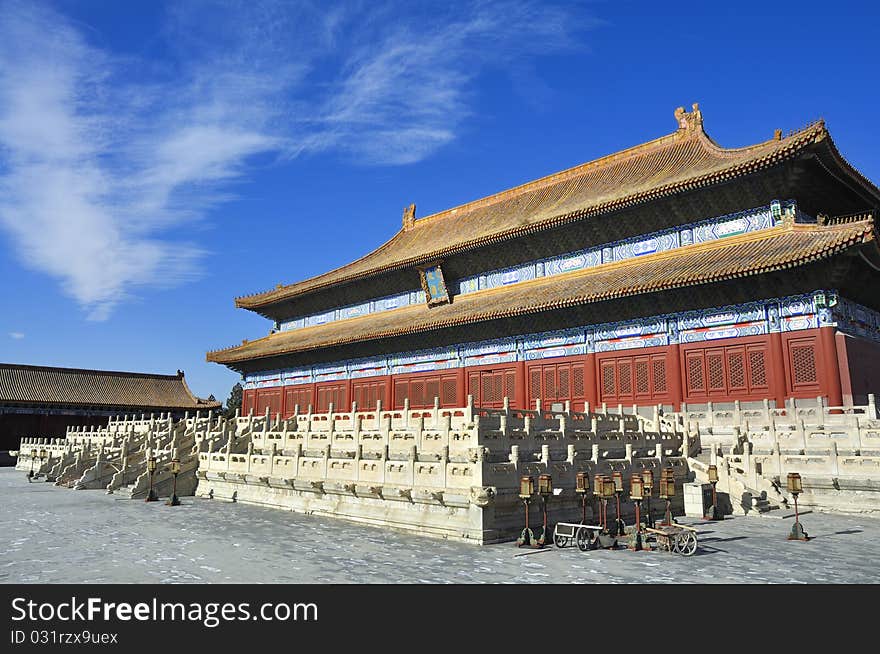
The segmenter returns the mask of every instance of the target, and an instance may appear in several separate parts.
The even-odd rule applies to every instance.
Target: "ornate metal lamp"
[[[787,489],[794,496],[795,512],[795,522],[789,535],[787,540],[794,540],[805,541],[809,540],[808,534],[804,531],[799,519],[797,500],[798,495],[803,491],[802,479],[799,473],[791,472],[787,474]]]
[[[708,479],[712,486],[712,505],[705,518],[711,520],[722,520],[723,516],[717,505],[717,499],[716,486],[719,480],[717,466],[713,464],[708,466]]]
[[[176,494],[176,489],[177,477],[180,471],[180,459],[176,457],[170,461],[170,470],[173,476],[173,485],[172,494],[168,501],[166,501],[166,505],[171,506],[176,506],[180,505],[180,501]]]
[[[624,535],[625,529],[625,524],[621,518],[620,505],[620,499],[624,490],[623,483],[623,476],[621,472],[616,471],[612,473],[612,480],[614,487],[614,492],[616,499],[616,516],[614,526],[613,534],[621,536]]]
[[[552,476],[548,474],[540,474],[538,480],[538,492],[542,500],[543,525],[541,534],[537,540],[536,546],[543,547],[546,543],[548,531],[547,512],[548,502],[553,493]]]
[[[614,497],[615,491],[614,483],[611,477],[607,476],[602,476],[602,492],[601,494],[603,507],[602,514],[602,521],[603,531],[608,532],[607,513],[607,506],[608,500]]]
[[[631,478],[630,499],[634,501],[636,505],[635,524],[630,544],[630,549],[635,550],[642,550],[640,508],[643,497],[644,482],[642,476],[637,474],[632,474]]]
[[[654,528],[654,523],[651,508],[651,499],[654,485],[653,472],[652,470],[645,470],[642,472],[643,492],[647,499],[647,506],[646,527]]]
[[[529,527],[529,503],[534,493],[534,478],[530,476],[521,476],[519,496],[523,502],[525,507],[525,526],[517,542],[518,547],[534,543],[534,535],[532,531]]]
[[[605,514],[603,510],[606,507],[602,501],[604,491],[602,485],[605,481],[605,475],[593,475],[593,496],[596,501],[596,510],[595,514],[599,517],[598,523],[605,529]]]
[[[587,495],[589,491],[589,478],[587,473],[583,472],[578,472],[576,475],[576,483],[575,492],[581,497],[582,509],[582,519],[581,524],[586,524],[586,507]]]
[[[155,456],[150,455],[147,461],[147,467],[149,474],[149,488],[147,497],[145,499],[146,502],[151,502],[158,501],[158,496],[153,486],[154,475],[157,467],[157,462]]]
[[[29,472],[27,476],[28,481],[30,482],[34,475],[34,463],[37,457],[38,452],[36,448],[31,448],[31,467]]]
[[[665,470],[660,482],[660,497],[666,500],[666,513],[664,525],[672,525],[671,510],[671,503],[672,499],[675,495],[675,483],[674,474],[670,468],[668,475]]]

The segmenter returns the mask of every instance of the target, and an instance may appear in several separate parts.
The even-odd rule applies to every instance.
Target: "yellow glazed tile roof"
[[[220,409],[220,403],[207,401],[193,395],[187,385],[182,373],[175,375],[160,375],[7,364],[0,364],[0,403],[37,404],[120,407],[151,409]]]
[[[236,299],[236,307],[257,309],[313,291],[392,270],[414,266],[476,247],[538,231],[573,220],[630,206],[675,193],[721,182],[768,167],[793,156],[809,145],[830,138],[823,121],[819,121],[784,138],[779,130],[773,139],[748,147],[729,149],[720,147],[704,132],[700,109],[696,105],[690,114],[679,108],[675,113],[680,129],[666,136],[482,199],[414,221],[411,207],[405,212],[403,228],[385,244],[354,262],[304,281]],[[872,185],[840,157],[841,162],[873,190]]]
[[[873,217],[832,225],[810,224],[785,224],[772,228],[602,265],[574,272],[552,276],[455,297],[451,304],[430,308],[425,305],[417,305],[275,334],[234,347],[208,353],[206,360],[226,364],[272,356],[302,352],[351,343],[416,333],[638,294],[747,276],[800,265],[829,257],[855,246],[877,241]]]

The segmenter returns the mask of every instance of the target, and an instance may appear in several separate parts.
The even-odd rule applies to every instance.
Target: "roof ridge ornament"
[[[699,109],[699,103],[692,103],[692,112],[688,113],[684,107],[679,107],[675,110],[674,115],[679,127],[679,131],[695,131],[702,128],[703,122],[701,111]]]
[[[413,203],[406,207],[403,211],[403,217],[402,222],[404,231],[408,231],[414,226],[415,218],[415,213],[416,205]]]

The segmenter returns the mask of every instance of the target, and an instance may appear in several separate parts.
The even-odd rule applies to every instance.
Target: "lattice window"
[[[619,379],[619,385],[620,395],[632,395],[632,365],[630,361],[620,361],[618,365]]]
[[[695,356],[691,355],[687,357],[687,379],[689,392],[705,390],[705,385],[703,377],[703,361],[702,356]]]
[[[441,404],[445,406],[455,406],[457,399],[457,379],[453,377],[447,377],[442,380],[441,389]]]
[[[395,408],[402,408],[404,404],[404,400],[409,397],[409,384],[404,380],[394,382],[394,402]]]
[[[422,407],[426,406],[425,387],[425,382],[422,380],[412,380],[410,383],[409,398],[411,407]]]
[[[613,362],[602,363],[602,390],[603,398],[608,397],[612,397],[616,395],[615,382],[615,368]]]
[[[635,372],[636,394],[641,395],[650,395],[649,380],[649,371],[648,361],[645,359],[640,359],[635,361]]]
[[[516,399],[515,395],[516,377],[515,371],[508,371],[504,373],[504,395],[510,400],[511,405],[515,403]]]
[[[530,369],[529,376],[529,397],[532,402],[541,397],[541,372],[540,367],[535,367]]]
[[[663,393],[667,391],[666,368],[666,363],[664,359],[660,357],[655,357],[652,362],[653,372],[653,384],[655,393]]]
[[[751,378],[751,387],[767,387],[765,352],[762,350],[749,350],[749,362]]]
[[[481,395],[479,382],[481,381],[478,373],[469,374],[468,381],[468,393],[472,395],[475,404],[479,406],[482,405],[483,400]]]
[[[817,375],[815,355],[815,349],[813,344],[796,346],[792,345],[791,350],[792,372],[793,381],[795,385],[813,383],[817,382]]]
[[[559,383],[557,391],[557,398],[564,400],[570,398],[570,367],[567,365],[558,367],[558,381]]]
[[[727,351],[727,357],[729,384],[731,389],[742,389],[746,387],[745,376],[745,365],[744,356],[742,351]]]
[[[296,388],[286,390],[286,411],[287,415],[292,415],[297,404],[301,412],[307,412],[308,405],[312,403],[311,388]]]
[[[723,357],[719,354],[708,354],[706,358],[707,362],[708,376],[708,384],[710,390],[725,390],[724,367],[724,362]]]
[[[439,401],[440,393],[440,379],[439,377],[426,380],[425,401],[428,406],[433,406],[436,397]]]
[[[573,389],[572,396],[575,398],[582,398],[585,396],[584,381],[584,369],[583,364],[575,364],[572,368],[572,385]]]
[[[482,401],[485,405],[496,404],[502,402],[503,390],[503,385],[501,373],[484,373],[481,377],[481,383]]]
[[[331,399],[329,389],[325,388],[319,388],[317,392],[317,405],[316,410],[319,412],[324,412],[328,410]]]
[[[544,366],[543,371],[543,390],[542,399],[548,402],[557,398],[557,389],[555,371],[555,367]]]

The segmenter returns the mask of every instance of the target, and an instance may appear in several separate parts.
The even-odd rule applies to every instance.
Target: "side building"
[[[880,253],[876,223],[880,190],[842,158],[823,121],[749,147],[721,148],[706,133],[697,104],[690,112],[676,110],[677,129],[669,135],[467,204],[416,220],[414,204],[404,211],[402,229],[381,247],[354,262],[308,280],[237,299],[234,304],[272,320],[271,335],[207,354],[207,358],[243,374],[243,412],[282,414],[361,408],[404,408],[465,406],[469,394],[475,406],[528,409],[566,404],[577,412],[601,405],[662,406],[675,411],[711,403],[809,403],[823,397],[826,407],[865,403],[868,393],[880,389]]]
[[[0,451],[16,450],[22,437],[59,438],[65,436],[67,426],[106,426],[111,416],[134,414],[167,413],[174,417],[181,417],[187,412],[216,410],[221,406],[219,402],[198,398],[189,390],[182,370],[172,375],[165,375],[10,364],[0,364]]]

